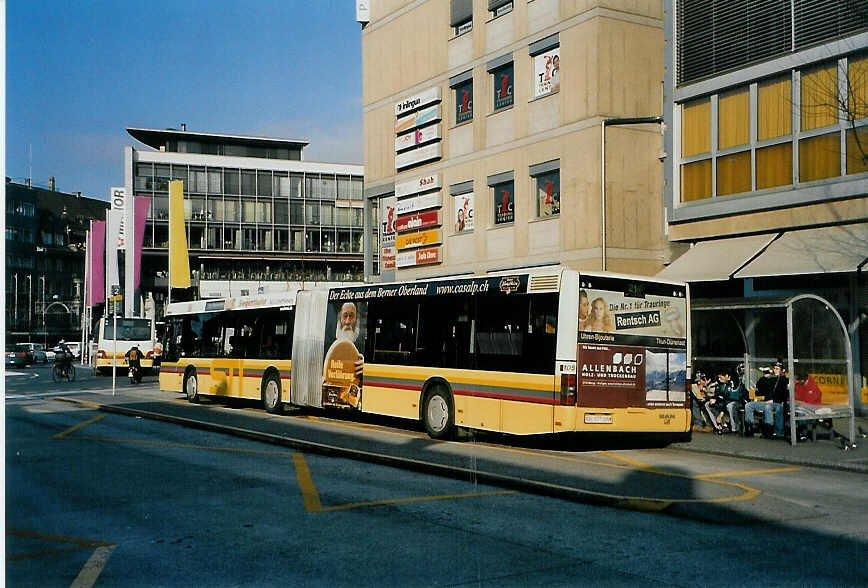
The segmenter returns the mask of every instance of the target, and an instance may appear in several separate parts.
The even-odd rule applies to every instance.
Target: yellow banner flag
[[[172,180],[169,184],[169,288],[187,288],[191,286],[188,251],[184,219],[184,205],[183,184],[182,180]]]

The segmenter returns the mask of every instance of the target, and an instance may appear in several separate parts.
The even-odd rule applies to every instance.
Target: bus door
[[[223,318],[218,356],[211,361],[210,367],[212,382],[212,395],[239,397],[243,395],[243,361],[245,357],[248,344],[245,334],[250,332],[251,328],[229,312]]]

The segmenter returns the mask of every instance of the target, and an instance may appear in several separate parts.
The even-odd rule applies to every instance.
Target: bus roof
[[[293,289],[285,292],[215,299],[211,299],[172,303],[167,307],[166,316],[174,315],[195,314],[206,312],[215,312],[235,310],[244,310],[262,308],[289,307],[295,306],[298,289]]]

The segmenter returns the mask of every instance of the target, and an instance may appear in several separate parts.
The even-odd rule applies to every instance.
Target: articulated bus
[[[331,408],[419,420],[432,438],[448,438],[456,427],[521,435],[575,432],[652,434],[672,440],[690,438],[691,424],[687,379],[689,296],[686,284],[622,275],[544,268],[495,274],[297,291],[280,297],[266,296],[173,304],[169,309],[160,390],[182,392],[193,402],[203,395],[261,399],[269,412],[279,412],[284,405]]]
[[[100,320],[98,333],[95,366],[100,373],[106,374],[111,372],[113,364],[118,368],[127,368],[128,364],[125,354],[135,345],[142,353],[141,365],[143,369],[151,369],[153,365],[153,358],[155,337],[154,320],[146,318],[115,318],[107,316]],[[117,326],[117,333],[115,337],[115,322]]]

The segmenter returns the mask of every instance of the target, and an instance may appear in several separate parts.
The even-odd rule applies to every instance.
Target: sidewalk
[[[688,443],[672,444],[672,448],[690,451],[777,462],[804,466],[825,468],[863,473],[868,473],[868,438],[862,438],[859,434],[859,426],[868,433],[868,418],[856,417],[856,439],[852,440],[858,447],[845,451],[841,449],[840,439],[818,438],[816,442],[808,441],[800,442],[795,446],[791,446],[788,439],[765,439],[759,436],[745,438],[733,433],[721,435],[694,429],[692,441]],[[846,420],[840,419],[835,422],[835,429],[847,435],[848,425]]]

